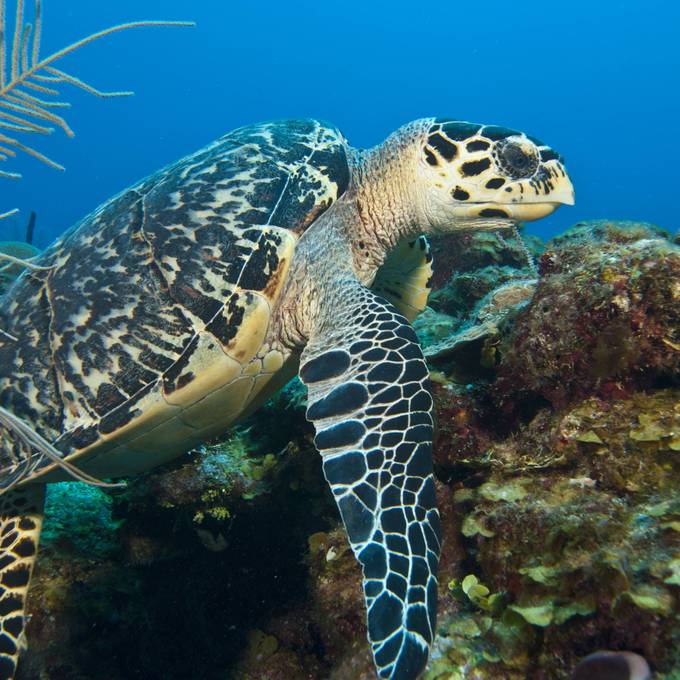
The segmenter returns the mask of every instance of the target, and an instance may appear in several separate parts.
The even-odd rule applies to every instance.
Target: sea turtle
[[[423,234],[475,228],[496,229],[549,214],[560,204],[573,204],[573,189],[558,153],[518,131],[445,119],[420,119],[399,129],[382,144],[368,151],[353,150],[335,126],[315,120],[287,120],[240,128],[117,195],[65,233],[34,262],[47,269],[25,271],[2,299],[0,318],[0,478],[4,493],[0,499],[0,678],[12,678],[23,639],[23,608],[40,532],[44,484],[68,478],[110,478],[148,470],[222,433],[297,373],[308,390],[307,417],[316,427],[315,442],[354,552],[363,569],[369,640],[380,678],[414,679],[426,665],[435,625],[440,531],[432,469],[432,408],[426,364],[410,323],[427,301],[432,258]]]

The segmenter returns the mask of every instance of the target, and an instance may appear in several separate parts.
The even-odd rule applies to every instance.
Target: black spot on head
[[[455,144],[444,137],[441,133],[438,132],[429,136],[428,141],[430,145],[439,151],[443,158],[449,161],[456,157],[458,150]]]
[[[438,162],[436,157],[429,149],[425,148],[424,151],[426,162],[432,166],[434,166],[438,165]]]
[[[401,494],[401,490],[393,484],[389,484],[382,492],[381,499],[381,507],[385,509],[388,508],[400,508],[402,505]]]
[[[467,143],[466,147],[467,151],[472,152],[477,151],[481,151],[489,149],[491,143],[485,140],[478,139]]]
[[[555,151],[549,148],[545,148],[540,150],[541,161],[546,162],[551,160],[555,160],[563,162],[563,158]]]
[[[464,201],[469,199],[470,195],[468,192],[457,186],[452,193],[452,195],[455,200]]]
[[[382,435],[380,441],[380,445],[384,448],[390,448],[400,443],[403,439],[403,435],[399,432],[393,432]]]
[[[486,183],[486,188],[491,189],[498,189],[504,185],[506,180],[502,178],[493,178]]]
[[[477,161],[470,161],[463,164],[461,168],[461,172],[463,176],[467,177],[479,175],[490,167],[491,163],[490,158],[484,158]]]
[[[382,583],[378,581],[365,581],[364,586],[364,591],[367,598],[373,598],[378,596],[383,589]]]
[[[369,468],[374,470],[381,468],[384,463],[384,457],[381,450],[374,450],[367,454],[366,458]],[[364,440],[364,446],[366,446],[366,440]]]
[[[481,126],[479,125],[466,122],[446,121],[438,118],[436,122],[442,123],[442,130],[450,140],[463,141],[475,135],[480,130]]]
[[[515,130],[497,126],[485,126],[482,131],[483,136],[495,141],[501,140],[511,136],[517,136],[523,134],[520,132]]]
[[[359,341],[354,343],[350,346],[349,351],[352,355],[356,355],[367,349],[373,347],[373,343],[368,341]]]
[[[387,355],[387,351],[384,349],[379,347],[375,347],[364,353],[361,357],[362,360],[374,363],[384,360]]]
[[[482,217],[493,217],[508,218],[509,216],[505,211],[500,209],[494,208],[485,208],[480,211],[479,216]]]
[[[380,440],[380,435],[377,433],[371,433],[364,438],[362,445],[365,448],[370,448],[374,447],[378,445]],[[379,465],[371,465],[372,469],[380,468],[381,464]]]

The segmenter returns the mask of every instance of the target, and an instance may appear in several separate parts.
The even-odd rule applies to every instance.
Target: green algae
[[[466,549],[465,565],[474,567],[474,575],[448,580],[448,593],[459,605],[444,615],[438,649],[441,654],[426,680],[455,677],[456,669],[464,667],[481,679],[533,677],[539,671],[566,680],[578,659],[576,649],[589,648],[589,630],[598,629],[602,639],[642,651],[663,678],[673,678],[680,624],[680,461],[669,445],[679,428],[680,392],[671,389],[636,393],[609,403],[592,397],[558,412],[543,412],[508,439],[490,446],[491,464],[476,467],[474,487],[458,487],[451,496],[454,514],[461,516],[460,527]]]
[[[45,508],[45,517],[41,537],[41,547],[61,552],[76,552],[96,558],[104,558],[116,552],[119,546],[118,530],[123,522],[112,517],[113,503],[111,496],[102,489],[79,482],[66,482],[48,485]]]

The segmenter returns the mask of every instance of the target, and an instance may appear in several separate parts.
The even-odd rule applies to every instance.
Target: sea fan
[[[73,131],[59,111],[70,107],[69,103],[62,100],[58,88],[66,84],[77,87],[97,96],[107,98],[133,95],[133,92],[103,92],[84,82],[80,79],[54,66],[59,60],[84,46],[110,34],[134,28],[153,26],[193,26],[193,22],[169,21],[139,21],[118,25],[90,35],[44,58],[39,55],[42,32],[42,0],[35,0],[34,24],[24,21],[24,0],[17,0],[12,42],[8,44],[8,33],[5,12],[5,0],[0,0],[0,160],[5,161],[23,152],[56,169],[63,170],[63,166],[41,153],[32,146],[22,143],[16,136],[24,135],[49,134],[59,127],[70,137],[75,136]],[[0,171],[0,178],[19,179],[21,174],[9,171]],[[15,212],[11,211],[0,215],[0,219]]]

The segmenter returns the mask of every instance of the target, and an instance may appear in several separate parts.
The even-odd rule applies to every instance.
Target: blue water
[[[516,127],[541,138],[564,155],[577,190],[577,204],[529,227],[544,238],[579,220],[604,217],[651,220],[674,232],[680,225],[676,198],[680,181],[680,136],[678,132],[680,45],[680,4],[667,0],[549,3],[532,0],[440,3],[344,1],[181,2],[176,0],[69,1],[45,0],[43,55],[90,32],[128,20],[151,18],[196,20],[197,29],[143,29],[110,37],[61,62],[61,66],[101,89],[134,89],[134,98],[102,101],[65,86],[63,95],[74,104],[67,117],[78,136],[71,141],[58,131],[48,139],[34,139],[35,146],[68,167],[62,174],[26,158],[3,166],[24,173],[22,182],[0,181],[0,211],[19,206],[22,215],[0,222],[0,239],[22,238],[30,210],[38,212],[36,242],[43,246],[98,204],[150,172],[198,148],[236,126],[271,118],[313,116],[334,121],[355,146],[372,146],[406,121],[423,116],[445,116]]]

